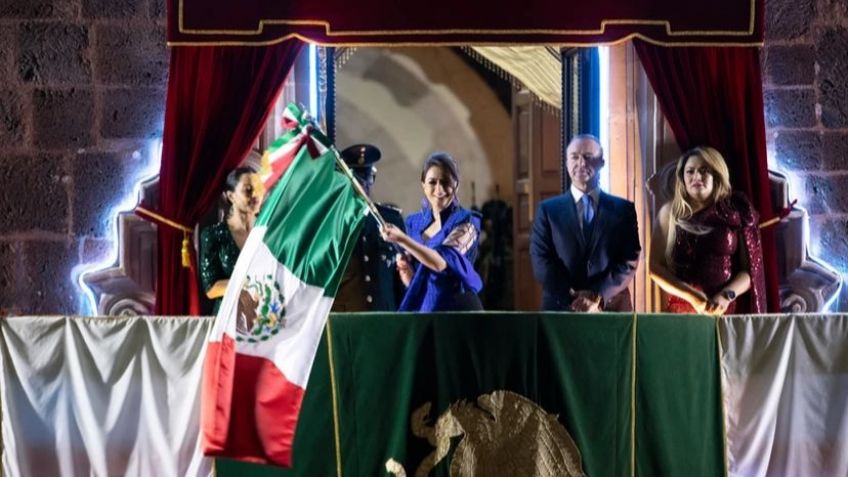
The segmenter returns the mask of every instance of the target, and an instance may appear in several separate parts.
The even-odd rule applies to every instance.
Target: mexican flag
[[[260,175],[265,187],[269,190],[283,175],[303,147],[307,148],[313,157],[319,155],[327,150],[329,146],[329,141],[309,119],[309,113],[293,103],[289,103],[282,113],[281,124],[288,131],[272,142],[262,156]]]
[[[343,272],[368,209],[365,202],[356,195],[349,179],[336,169],[335,152],[329,151],[313,159],[314,148],[303,144],[266,201],[236,264],[209,340],[205,363],[202,404],[202,446],[205,454],[253,462],[291,466],[293,441],[306,385],[321,335]]]

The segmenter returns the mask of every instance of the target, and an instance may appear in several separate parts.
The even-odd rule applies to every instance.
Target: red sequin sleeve
[[[765,279],[763,267],[763,260],[759,226],[759,214],[747,198],[742,193],[734,193],[731,199],[732,206],[739,212],[741,220],[740,238],[740,244],[744,246],[742,252],[745,256],[751,280],[751,287],[748,293],[749,310],[737,310],[737,313],[766,313],[766,300]]]

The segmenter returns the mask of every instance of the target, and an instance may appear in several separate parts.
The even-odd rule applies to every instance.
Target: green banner
[[[715,321],[704,317],[607,314],[504,313],[456,314],[332,314],[313,367],[295,440],[293,469],[281,469],[221,460],[216,462],[217,476],[377,476],[402,467],[407,475],[469,475],[567,475],[577,467],[590,476],[723,475],[724,463]]]
[[[715,319],[693,315],[638,316],[636,375],[637,379],[636,434],[637,476],[725,476],[723,421]]]

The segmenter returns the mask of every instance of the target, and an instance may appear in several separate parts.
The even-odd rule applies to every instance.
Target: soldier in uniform
[[[395,264],[395,246],[382,240],[377,219],[368,216],[363,226],[361,234],[342,279],[331,311],[340,312],[383,311],[396,311],[403,296],[405,288],[400,279]],[[381,151],[373,145],[359,144],[347,148],[341,152],[342,158],[362,185],[369,198],[376,176],[376,169],[374,165],[381,157]],[[386,204],[377,203],[377,207],[381,215],[387,222],[405,230],[404,221],[399,208]]]

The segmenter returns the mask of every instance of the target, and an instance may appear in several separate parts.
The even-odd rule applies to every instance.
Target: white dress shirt
[[[572,185],[570,190],[574,199],[579,219],[578,221],[582,232],[583,227],[584,209],[584,204],[582,199],[585,194]],[[598,208],[598,203],[600,192],[599,188],[596,187],[588,192],[588,195],[592,198],[595,215],[597,214]]]

